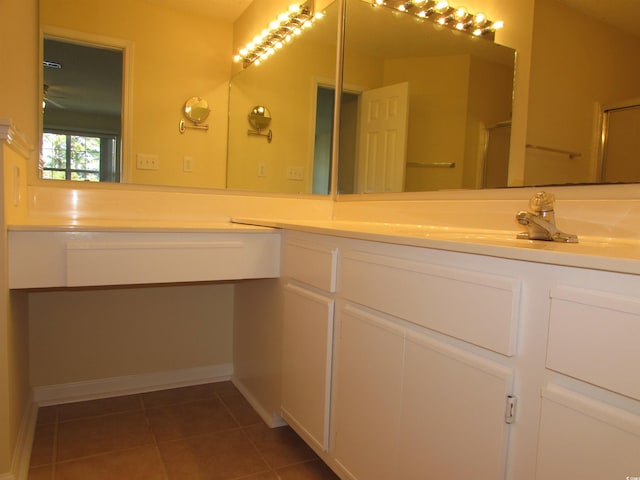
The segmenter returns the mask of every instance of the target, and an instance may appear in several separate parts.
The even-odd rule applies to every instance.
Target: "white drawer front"
[[[334,293],[336,290],[336,276],[338,249],[330,246],[308,241],[295,239],[285,241],[283,252],[283,275],[290,277],[307,284],[328,292]]]
[[[14,232],[10,238],[10,288],[28,288],[189,282],[278,277],[280,269],[280,238],[278,234],[165,233],[42,232]]]
[[[548,347],[546,364],[548,368],[636,399],[640,399],[640,375],[637,370],[640,363],[640,297],[628,297],[600,291],[595,291],[562,286],[551,291],[551,306]]]
[[[345,297],[353,301],[502,354],[510,356],[516,352],[516,330],[519,311],[520,281],[513,278],[458,269],[360,252],[348,252],[343,257],[341,266],[340,287]]]

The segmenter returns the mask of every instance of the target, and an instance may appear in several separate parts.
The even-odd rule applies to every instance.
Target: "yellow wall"
[[[13,207],[7,206],[4,197],[7,193],[5,173],[9,165],[22,165],[25,159],[4,142],[0,142],[0,183],[4,190],[0,212],[0,319],[0,476],[17,472],[16,455],[18,435],[29,412],[29,395],[27,345],[28,339],[26,303],[26,295],[9,293],[7,282],[6,225],[14,212]],[[26,143],[34,142],[37,137],[38,123],[38,88],[37,41],[38,21],[36,0],[3,0],[0,7],[0,63],[2,70],[0,77],[0,118],[11,119],[24,135]]]
[[[330,39],[335,39],[336,26],[322,20],[315,26],[259,66],[253,65],[236,75],[232,80],[230,96],[228,188],[287,193],[311,193],[317,84],[333,85],[335,76],[335,42],[326,45],[316,43],[314,35],[326,32]],[[246,134],[251,127],[246,117],[254,106],[266,106],[272,114],[271,128],[274,140],[268,144],[266,137],[250,136]],[[292,180],[287,178],[286,171],[288,167],[302,167],[304,180]],[[265,176],[258,176],[258,165],[265,165]]]
[[[29,294],[29,311],[31,379],[32,386],[53,385],[131,375],[154,373],[232,363],[233,285],[229,284],[141,287],[33,292]]]
[[[168,185],[225,188],[228,90],[228,81],[231,70],[232,25],[144,1],[114,0],[107,2],[100,0],[41,0],[40,11],[42,25],[84,32],[129,41],[133,46],[133,68],[130,76],[131,88],[129,145],[124,147],[132,159],[139,153],[159,155],[159,169],[154,171],[138,170],[129,162],[123,166],[125,181],[140,184]],[[209,131],[188,130],[182,135],[178,129],[184,103],[190,96],[201,96],[208,101],[212,110],[208,120]],[[193,172],[183,172],[183,160],[185,156],[193,158]]]
[[[527,139],[530,144],[577,152],[581,153],[581,157],[571,160],[568,156],[531,150],[527,151],[526,184],[555,183],[564,183],[571,179],[576,182],[596,181],[597,147],[597,112],[596,105],[637,98],[640,81],[640,62],[629,60],[637,58],[640,47],[640,39],[623,33],[568,8],[563,4],[554,0],[536,0],[531,85]]]

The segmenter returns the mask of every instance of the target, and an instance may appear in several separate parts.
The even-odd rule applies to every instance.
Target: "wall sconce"
[[[504,21],[491,21],[482,13],[472,13],[463,8],[452,6],[445,0],[368,0],[374,6],[382,6],[413,15],[422,19],[427,19],[446,27],[469,33],[475,36],[493,39],[496,30],[504,27]]]
[[[187,128],[191,129],[208,130],[210,125],[199,125],[209,117],[210,109],[207,101],[200,97],[190,97],[185,103],[183,107],[183,115],[194,125],[188,125],[182,118],[179,123],[179,132],[184,134]]]
[[[304,3],[300,4],[293,4],[289,7],[288,11],[281,14],[274,20],[265,29],[243,48],[233,58],[235,62],[243,61],[243,68],[246,68],[252,64],[258,65],[282,48],[300,34],[306,29],[311,27],[316,20],[321,18],[325,15],[321,12],[313,13],[313,0],[308,0]]]
[[[263,136],[267,138],[268,143],[271,143],[273,137],[271,129],[266,133],[262,133],[262,130],[268,127],[271,121],[271,115],[268,109],[263,106],[255,106],[248,115],[248,121],[254,130],[248,130],[247,134],[255,136]]]

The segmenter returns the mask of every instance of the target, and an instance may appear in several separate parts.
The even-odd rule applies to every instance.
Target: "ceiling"
[[[254,0],[181,0],[178,2],[175,0],[145,0],[149,2],[173,8],[179,8],[183,10],[207,16],[221,21],[234,22]]]
[[[560,0],[559,1],[576,10],[614,26],[626,32],[640,37],[640,0]]]

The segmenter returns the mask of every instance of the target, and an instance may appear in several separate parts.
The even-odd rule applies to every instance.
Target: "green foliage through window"
[[[43,178],[50,179],[84,181],[118,181],[117,140],[115,136],[87,136],[46,132],[43,135],[41,166]]]

